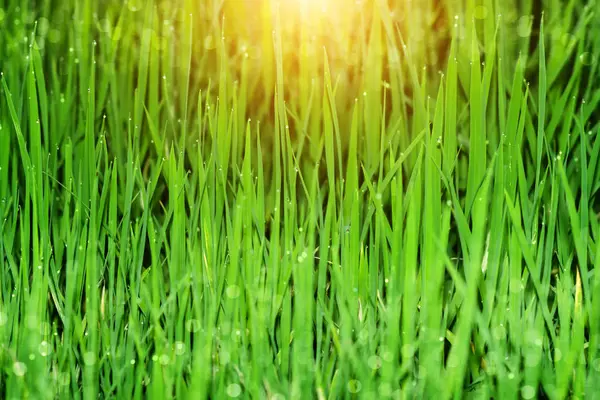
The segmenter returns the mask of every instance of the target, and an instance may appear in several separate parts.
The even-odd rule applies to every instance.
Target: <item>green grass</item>
[[[358,1],[184,0],[179,1],[5,0],[0,11],[0,398],[267,398],[271,399],[406,398],[600,398],[600,159],[600,2],[579,0]]]

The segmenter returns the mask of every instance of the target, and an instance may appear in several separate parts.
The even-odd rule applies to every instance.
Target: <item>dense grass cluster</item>
[[[0,12],[0,398],[254,398],[258,399],[419,398],[600,398],[600,139],[600,2],[579,0],[306,0],[113,0],[4,0]]]

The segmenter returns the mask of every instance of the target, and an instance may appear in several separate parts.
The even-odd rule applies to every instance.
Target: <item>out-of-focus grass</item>
[[[600,391],[600,282],[596,279],[600,253],[598,206],[600,140],[598,134],[600,26],[598,3],[580,1],[420,1],[190,1],[129,0],[124,2],[6,0],[0,9],[0,321],[0,398],[222,398],[451,398],[595,397]]]

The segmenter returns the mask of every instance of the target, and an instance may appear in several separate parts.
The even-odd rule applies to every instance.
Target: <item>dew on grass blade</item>
[[[197,332],[200,328],[201,327],[200,322],[196,319],[191,319],[186,322],[186,327],[187,331],[193,333]]]
[[[236,383],[233,383],[228,385],[226,391],[228,396],[232,398],[236,398],[239,397],[242,392],[242,389],[240,385]]]
[[[521,37],[523,38],[531,36],[533,23],[533,17],[531,16],[523,16],[519,18],[517,28],[517,34]]]
[[[368,362],[369,367],[374,370],[381,368],[382,364],[382,360],[379,356],[375,355],[369,357]]]
[[[226,365],[228,364],[230,360],[230,356],[229,352],[225,350],[221,350],[219,353],[219,363],[222,365]]]
[[[347,389],[349,393],[355,394],[360,392],[362,388],[362,385],[360,381],[355,379],[351,379],[353,380],[349,380],[347,384]]]
[[[38,347],[38,351],[42,357],[44,357],[48,356],[51,352],[51,348],[50,344],[46,341],[42,341],[39,345]]]
[[[503,324],[501,324],[494,328],[492,333],[494,338],[495,339],[499,341],[500,341],[505,339],[506,335],[507,334],[506,329]]]
[[[22,377],[26,374],[27,370],[27,366],[24,362],[17,361],[13,363],[13,371],[14,375],[18,377]]]
[[[36,315],[29,315],[27,318],[27,325],[28,329],[33,330],[37,330],[39,327],[39,321]]]
[[[555,348],[554,353],[554,361],[557,362],[561,361],[563,357],[562,352],[559,348]],[[599,366],[600,368],[600,365]]]
[[[596,57],[590,52],[584,52],[579,56],[579,60],[583,65],[588,66],[589,66],[593,65],[596,61]]]
[[[83,360],[85,365],[90,366],[94,365],[96,362],[96,354],[95,354],[92,352],[86,352],[83,356]]]
[[[165,354],[161,355],[159,360],[161,365],[165,366],[169,364],[170,363],[170,359],[169,355]]]
[[[48,33],[50,24],[48,19],[46,18],[42,17],[38,19],[37,30],[36,30],[38,35],[43,36],[44,36]]]
[[[240,295],[240,287],[234,284],[227,287],[226,292],[227,297],[233,299],[235,299],[239,297]]]
[[[177,342],[175,342],[175,354],[179,356],[185,354],[186,350],[185,344],[183,342],[179,341]]]
[[[382,354],[382,358],[387,362],[392,362],[394,359],[394,355],[392,352],[388,351],[384,351]]]
[[[524,400],[525,399],[533,399],[536,394],[536,390],[533,386],[529,385],[526,385],[521,388],[521,394]]]
[[[407,358],[413,356],[415,352],[415,348],[413,344],[404,344],[402,347],[402,355]]]

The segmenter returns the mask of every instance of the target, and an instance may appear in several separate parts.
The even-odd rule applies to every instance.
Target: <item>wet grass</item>
[[[6,0],[0,9],[0,395],[4,398],[387,398],[596,398],[600,392],[600,252],[599,195],[600,9],[595,1],[427,1],[297,2],[184,0],[178,3],[157,0],[29,2]]]

